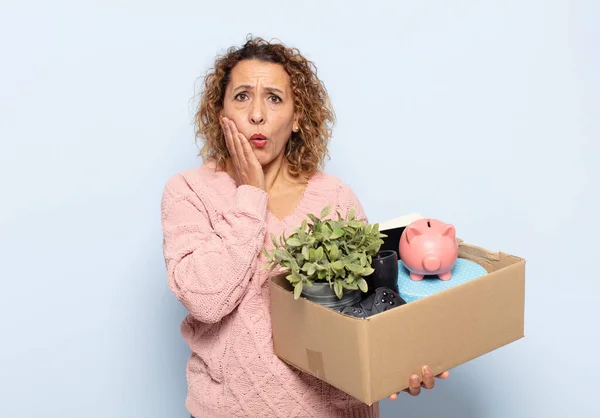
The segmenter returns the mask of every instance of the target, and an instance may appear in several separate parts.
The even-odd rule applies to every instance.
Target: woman
[[[308,213],[317,213],[328,204],[344,215],[354,206],[359,218],[367,220],[360,203],[353,191],[342,180],[321,171],[334,118],[326,91],[309,62],[297,50],[259,39],[249,39],[242,48],[233,48],[216,61],[214,71],[205,77],[205,87],[196,117],[197,133],[205,142],[201,152],[205,162],[199,167],[184,171],[169,179],[164,190],[161,207],[165,257],[170,289],[190,313],[180,326],[182,334],[192,351],[187,367],[188,393],[186,405],[193,417],[268,417],[272,416],[327,417],[379,417],[379,405],[368,406],[318,379],[292,368],[273,354],[269,309],[268,272],[261,267],[265,263],[262,247],[271,248],[270,234],[286,234],[301,223]],[[422,376],[410,376],[410,394],[417,395],[422,387],[431,388],[434,384],[431,370],[427,367]]]

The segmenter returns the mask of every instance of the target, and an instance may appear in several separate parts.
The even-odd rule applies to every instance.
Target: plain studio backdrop
[[[326,171],[341,177],[357,192],[371,221],[378,222],[415,211],[453,223],[467,242],[527,258],[525,338],[451,370],[452,377],[414,399],[404,392],[397,401],[382,401],[383,417],[464,417],[469,418],[600,417],[596,393],[600,326],[599,231],[600,161],[600,3],[593,1],[413,2],[371,1],[266,2],[121,1],[2,2],[0,9],[0,178],[1,183],[0,228],[1,286],[0,297],[0,417],[185,418],[185,363],[189,352],[178,331],[185,312],[167,288],[160,223],[160,198],[166,180],[177,172],[199,164],[191,121],[202,78],[217,54],[244,42],[247,34],[278,39],[299,49],[315,63],[332,99],[338,118]]]

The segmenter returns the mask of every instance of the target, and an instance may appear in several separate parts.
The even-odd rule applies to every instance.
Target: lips
[[[267,141],[267,139],[264,135],[260,134],[255,134],[250,137],[249,142],[258,148],[262,148],[266,145]]]

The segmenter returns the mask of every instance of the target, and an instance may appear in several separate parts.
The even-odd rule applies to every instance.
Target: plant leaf
[[[280,260],[290,260],[292,259],[291,255],[287,252],[283,250],[277,249],[278,250],[274,250],[273,253],[276,258]]]
[[[356,282],[361,291],[366,293],[368,290],[368,285],[365,279],[361,278]]]
[[[362,273],[363,269],[364,268],[360,265],[352,263],[350,263],[346,265],[346,268],[353,273],[357,273],[358,274]]]
[[[324,255],[324,252],[323,247],[318,247],[316,251],[315,252],[315,261],[318,262],[322,260]]]
[[[342,271],[344,269],[344,265],[342,261],[340,260],[338,260],[334,262],[333,261],[332,265],[331,265],[334,270],[340,272],[338,271]]]
[[[352,283],[345,282],[344,285],[345,288],[351,290],[358,290],[359,288],[356,282],[352,282]]]
[[[348,216],[348,220],[353,220],[355,217],[356,211],[354,207],[352,207],[349,211]]]
[[[345,232],[342,228],[338,228],[334,230],[333,230],[332,234],[329,237],[330,240],[337,239],[343,236],[344,236]]]
[[[324,218],[330,213],[331,207],[328,205],[321,211],[320,216],[322,218]]]
[[[312,214],[307,214],[307,217],[312,221],[313,221],[314,224],[319,224],[320,222],[320,221],[317,217]]]
[[[293,247],[297,247],[302,245],[302,243],[298,238],[294,237],[290,238],[286,241],[286,244]]]
[[[302,249],[302,256],[303,256],[305,260],[309,260],[310,255],[309,250],[309,246],[305,245]]]
[[[330,250],[329,251],[329,256],[330,260],[335,262],[335,261],[339,259],[340,252],[338,246],[334,244],[335,245],[332,245]]]
[[[364,267],[363,270],[360,274],[364,275],[362,276],[367,276],[371,275],[374,271],[374,269],[372,267],[368,266],[366,267]]]
[[[292,272],[292,273],[286,276],[286,279],[293,285],[297,284],[298,282],[302,281],[302,276],[296,272]]]
[[[354,220],[350,222],[349,221],[349,226],[350,226],[359,230],[363,230],[361,229],[365,228],[365,223],[359,220]],[[367,232],[369,235],[370,233],[368,230],[364,232]]]
[[[313,276],[316,271],[316,266],[315,264],[311,262],[308,262],[303,265],[302,270],[303,271],[309,276]]]
[[[343,294],[343,289],[340,281],[338,280],[337,279],[334,283],[334,289],[336,296],[340,299],[342,298]]]
[[[297,300],[300,296],[303,289],[303,282],[301,281],[294,286],[294,299]]]
[[[367,255],[366,257],[365,253],[360,253],[359,257],[360,259],[361,264],[364,265],[371,264],[367,262]]]
[[[271,238],[274,248],[278,248],[279,245],[278,244],[276,237],[272,232],[271,235],[270,233]]]

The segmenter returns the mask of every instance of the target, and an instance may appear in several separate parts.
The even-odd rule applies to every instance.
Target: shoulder
[[[230,184],[231,180],[228,174],[215,170],[214,163],[204,161],[200,166],[183,170],[176,173],[167,179],[164,186],[161,199],[161,210],[164,212],[171,207],[177,206],[179,202],[187,201],[199,208],[207,206],[211,208],[226,206],[230,198],[224,194],[231,188]]]
[[[178,172],[168,178],[164,186],[163,197],[170,197],[174,198],[187,196],[193,194],[198,195],[202,195],[213,190],[215,191],[219,189],[221,183],[225,183],[227,179],[223,176],[228,176],[224,173],[215,171],[214,163],[205,160],[200,166],[186,169]]]

